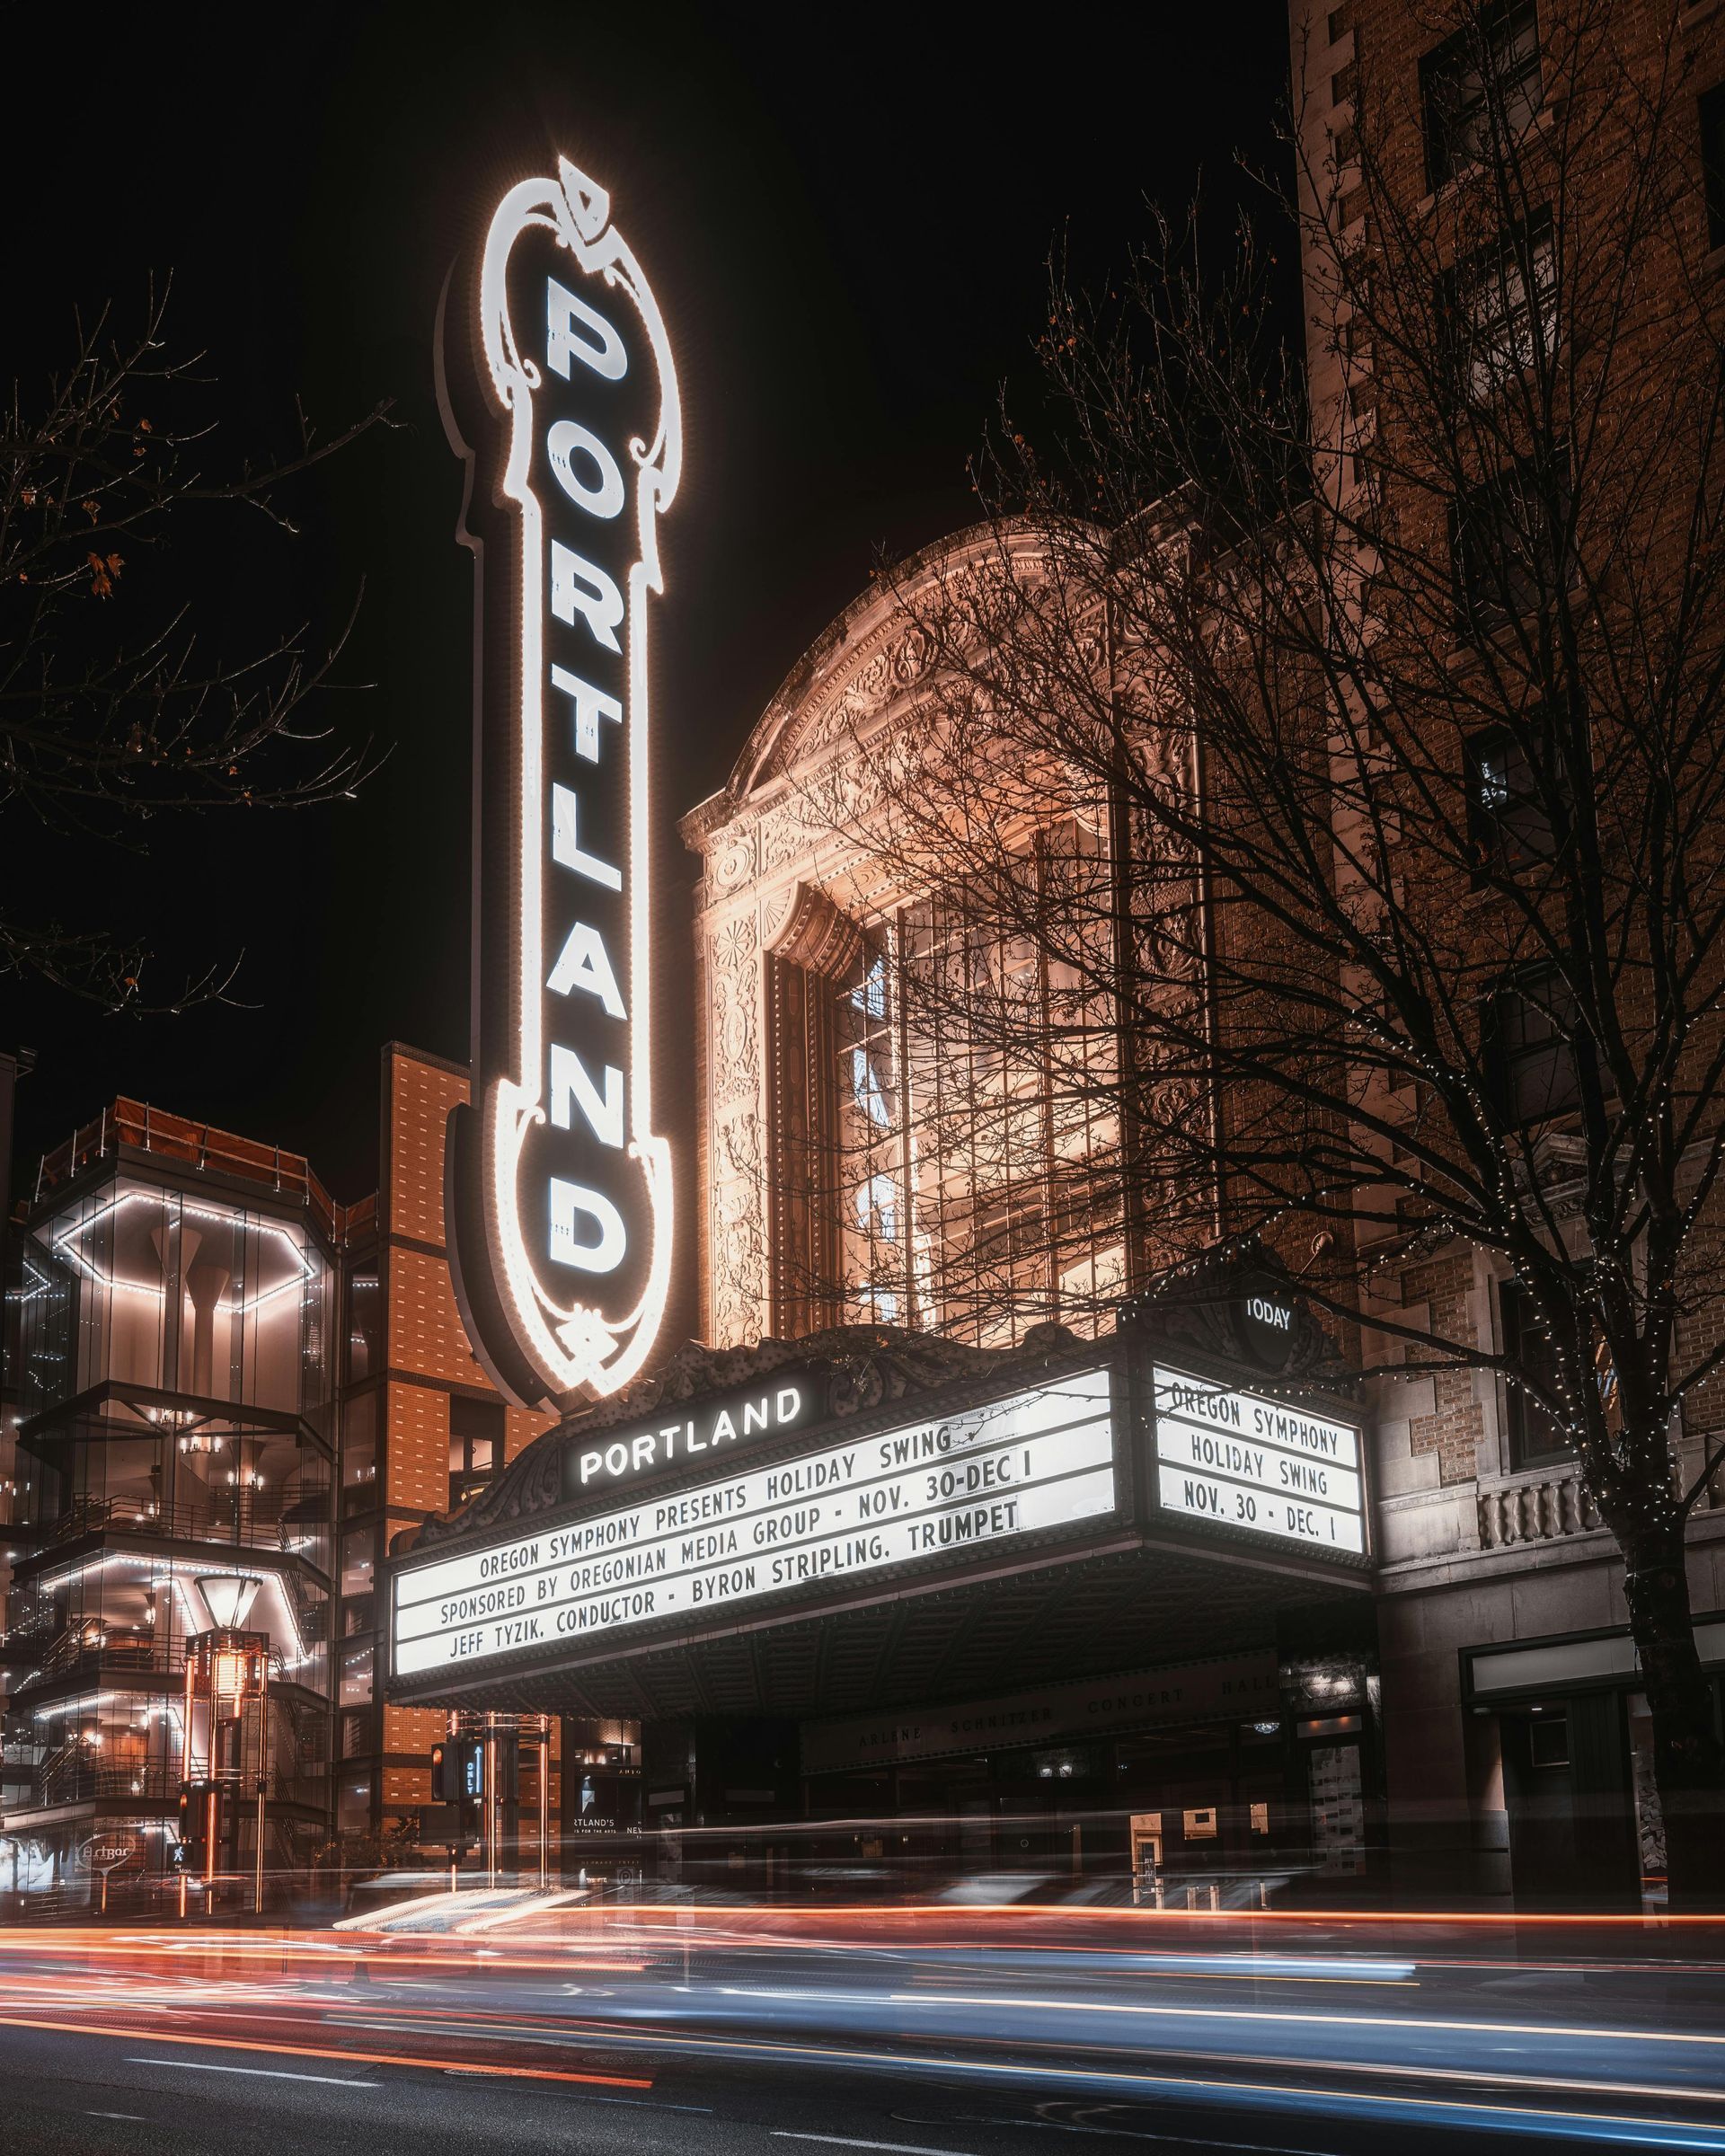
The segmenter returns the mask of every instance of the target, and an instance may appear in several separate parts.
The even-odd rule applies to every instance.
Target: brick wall
[[[1434,1411],[1410,1419],[1411,1448],[1414,1454],[1437,1454],[1441,1484],[1471,1481],[1478,1472],[1478,1446],[1485,1433],[1473,1372],[1464,1369],[1433,1371]],[[1472,1252],[1459,1249],[1431,1263],[1411,1269],[1402,1276],[1403,1306],[1425,1305],[1432,1331],[1466,1345],[1479,1345],[1470,1300],[1474,1280]],[[1410,1346],[1406,1359],[1411,1370],[1438,1359],[1432,1350]]]

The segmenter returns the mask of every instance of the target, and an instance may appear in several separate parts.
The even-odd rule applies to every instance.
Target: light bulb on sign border
[[[657,1339],[669,1288],[673,1198],[668,1142],[653,1131],[647,596],[663,592],[656,521],[676,495],[682,459],[680,399],[665,325],[645,275],[612,220],[609,196],[562,157],[556,176],[521,181],[496,207],[482,250],[478,289],[482,390],[508,436],[500,465],[487,473],[499,504],[513,516],[516,570],[511,829],[513,1034],[480,1101],[483,1249],[457,1250],[457,1273],[483,1267],[494,1287],[511,1345],[553,1398],[613,1392],[640,1371]],[[535,398],[550,385],[510,313],[510,255],[523,234],[549,231],[589,287],[632,304],[656,369],[659,407],[650,439],[632,438],[620,459],[583,426],[560,420],[543,445],[564,496],[590,517],[625,519],[632,493],[634,556],[620,588],[575,548],[547,534],[546,514],[529,478],[541,437]],[[546,996],[572,987],[599,994],[612,1020],[628,1025],[627,1157],[639,1169],[644,1201],[624,1218],[604,1192],[551,1178],[552,1240],[543,1253],[529,1246],[521,1194],[524,1149],[535,1131],[567,1126],[570,1101],[555,1091],[548,1109]],[[577,844],[572,798],[557,806],[547,767],[546,738],[572,693],[578,756],[597,763],[606,719],[617,722],[625,764],[625,860],[607,864]],[[576,955],[577,921],[560,951],[544,925],[548,835],[555,864],[624,895],[627,945],[622,996],[589,945]],[[604,380],[623,380],[631,358],[607,316],[558,283],[553,294],[564,311],[560,336],[546,329],[545,366],[567,382],[577,361]],[[547,590],[559,620],[580,613],[597,641],[624,659],[622,701],[546,664]],[[645,1276],[633,1306],[619,1312],[573,1298],[547,1273],[557,1261],[601,1277],[645,1237]],[[591,1080],[573,1096],[582,1108],[614,1098],[607,1079],[604,1094]],[[452,437],[464,457],[473,458],[446,405]],[[571,1203],[585,1215],[588,1234],[577,1237]]]

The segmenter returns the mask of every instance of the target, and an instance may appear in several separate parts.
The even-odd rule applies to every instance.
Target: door
[[[1634,1825],[1623,1698],[1617,1692],[1599,1692],[1526,1703],[1499,1715],[1514,1900],[1519,1908],[1620,1909],[1639,1907],[1640,1868]]]

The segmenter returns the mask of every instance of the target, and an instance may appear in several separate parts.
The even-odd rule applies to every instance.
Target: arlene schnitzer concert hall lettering
[[[724,1480],[694,1484],[447,1559],[402,1568],[394,1578],[392,1669],[398,1675],[475,1663],[523,1649],[554,1648],[675,1617],[693,1618],[799,1588],[981,1551],[1026,1535],[1111,1513],[1116,1504],[1115,1437],[1107,1368],[1058,1379],[982,1407],[859,1437]]]
[[[479,564],[474,1104],[456,1110],[450,1134],[450,1236],[464,1321],[495,1382],[524,1405],[563,1405],[614,1392],[642,1367],[664,1313],[671,1257],[671,1163],[652,1116],[648,597],[662,589],[656,521],[675,495],[682,460],[678,393],[667,334],[654,297],[599,186],[563,159],[554,178],[524,180],[497,204],[473,280],[446,292],[440,342],[442,405],[452,440],[470,468],[462,532]]]

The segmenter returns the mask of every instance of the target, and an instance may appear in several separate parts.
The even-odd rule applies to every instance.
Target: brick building
[[[429,1753],[447,1727],[447,1716],[385,1705],[379,1683],[381,1615],[376,1587],[379,1563],[393,1537],[456,1507],[483,1486],[544,1427],[542,1420],[500,1401],[475,1359],[456,1308],[444,1241],[444,1137],[450,1109],[468,1096],[468,1078],[463,1067],[392,1042],[381,1059],[380,1184],[367,1236],[349,1243],[342,1437],[338,1828],[346,1834],[399,1835],[430,1798]]]
[[[1499,1027],[1494,1078],[1529,1134],[1522,1172],[1544,1197],[1552,1239],[1579,1260],[1591,1233],[1581,1051],[1533,921],[1559,886],[1538,730],[1561,676],[1527,624],[1575,622],[1607,652],[1660,634],[1659,614],[1688,579],[1685,501],[1706,491],[1704,436],[1689,429],[1686,377],[1712,342],[1721,239],[1720,135],[1725,40],[1713,7],[1519,1],[1432,15],[1380,0],[1290,6],[1305,288],[1307,380],[1321,479],[1346,519],[1370,484],[1400,492],[1407,564],[1388,573],[1385,631],[1435,731],[1461,730],[1462,812],[1482,872],[1460,878],[1453,902],[1456,985]],[[1543,1319],[1504,1255],[1456,1236],[1402,1244],[1392,1229],[1361,1224],[1361,1249],[1382,1252],[1382,1314],[1499,1357],[1504,1368],[1421,1371],[1422,1349],[1367,1327],[1362,1357],[1400,1371],[1376,1387],[1378,1613],[1388,1796],[1408,1893],[1562,1895],[1579,1874],[1625,1904],[1666,1865],[1649,1720],[1628,1625],[1622,1555],[1581,1486],[1573,1442],[1514,1374],[1554,1381]],[[1672,1446],[1679,1491],[1698,1493],[1686,1526],[1690,1595],[1703,1665],[1725,1661],[1725,1523],[1703,1467],[1720,1420],[1717,1384],[1701,1384],[1682,1401]],[[1694,1366],[1719,1323],[1716,1237],[1703,1224],[1691,1264],[1676,1359]],[[1663,724],[1658,697],[1594,702],[1588,761],[1633,784],[1618,745]],[[1539,469],[1549,455],[1559,519],[1577,505],[1550,589],[1542,580]],[[1607,876],[1632,877],[1632,831],[1606,837]],[[1412,1089],[1367,1102],[1391,1127],[1414,1110]],[[1631,984],[1617,1007],[1645,1029],[1656,1014]],[[1597,577],[1601,556],[1640,557],[1637,578]],[[1590,395],[1611,412],[1602,443],[1580,420]],[[1694,650],[1709,648],[1708,605],[1692,596]],[[1575,679],[1609,678],[1580,642]],[[1379,280],[1363,303],[1348,257]],[[1422,547],[1433,570],[1425,607],[1417,564]]]

